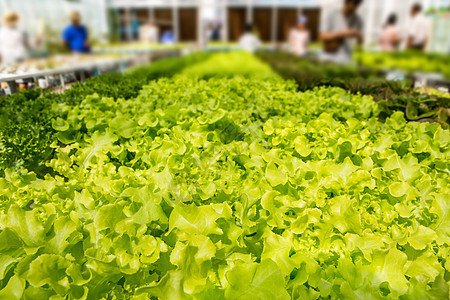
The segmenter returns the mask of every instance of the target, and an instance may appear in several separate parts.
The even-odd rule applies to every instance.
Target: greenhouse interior
[[[450,299],[450,0],[0,0],[0,299],[53,300],[237,299],[241,300],[328,299]]]

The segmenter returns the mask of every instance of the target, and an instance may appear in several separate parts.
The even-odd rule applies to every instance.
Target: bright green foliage
[[[448,94],[444,92],[428,91],[424,93],[418,90],[412,89],[410,80],[400,81],[388,81],[374,71],[383,66],[383,58],[390,58],[395,65],[397,58],[407,64],[410,60],[404,60],[408,57],[416,57],[411,54],[386,54],[358,53],[356,57],[363,58],[379,57],[381,61],[377,61],[370,66],[372,70],[366,67],[346,66],[320,62],[298,57],[291,54],[276,52],[262,52],[257,55],[269,63],[272,68],[284,78],[295,80],[300,91],[307,91],[316,87],[324,86],[331,87],[338,87],[355,94],[370,95],[379,104],[380,110],[379,118],[383,121],[397,111],[404,111],[406,120],[424,122],[439,122],[445,129],[450,127],[450,100]],[[432,56],[435,61],[441,56]],[[439,61],[439,66],[448,66]],[[414,55],[421,57],[418,53]]]
[[[107,74],[91,78],[82,83],[76,83],[68,90],[62,94],[46,92],[41,95],[41,90],[24,91],[18,94],[0,98],[0,174],[3,174],[6,168],[23,169],[33,170],[41,177],[52,171],[45,167],[45,162],[55,154],[49,146],[56,140],[55,132],[52,128],[53,119],[60,117],[65,117],[65,111],[61,111],[61,104],[76,106],[88,96],[96,93],[106,97],[129,99],[137,96],[143,85],[152,80],[163,77],[171,77],[189,65],[202,61],[211,55],[207,53],[200,53],[180,58],[172,58],[156,62],[150,65],[131,70],[125,74]]]
[[[218,53],[212,56],[200,63],[198,63],[186,68],[182,72],[182,76],[186,76],[207,79],[212,77],[231,78],[238,75],[241,76],[262,79],[276,78],[276,76],[269,66],[262,63],[254,56],[245,52],[232,52],[230,53]]]
[[[60,105],[64,117],[51,120],[58,141],[52,144],[56,154],[46,165],[54,172],[38,179],[33,173],[6,171],[0,183],[0,296],[5,299],[146,299],[318,299],[444,299],[448,296],[450,263],[450,187],[449,183],[450,133],[436,124],[406,123],[402,113],[396,113],[384,123],[377,122],[378,107],[369,96],[353,95],[338,88],[323,88],[297,94],[295,84],[277,79],[214,78],[207,81],[178,76],[149,83],[136,98],[124,100],[93,95],[86,97],[78,106]],[[188,68],[185,75],[209,78],[207,70]],[[252,69],[266,69],[254,63]]]
[[[401,70],[408,73],[421,72],[436,72],[440,73],[450,80],[450,71],[449,67],[450,61],[449,56],[444,54],[428,54],[412,51],[411,52],[373,53],[363,52],[355,54],[355,59],[363,65],[375,69],[383,68],[387,70]]]

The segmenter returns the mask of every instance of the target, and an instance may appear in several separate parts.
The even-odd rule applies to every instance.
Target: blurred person
[[[161,43],[164,44],[175,44],[176,42],[175,36],[173,32],[170,30],[168,30],[164,32],[161,38]]]
[[[131,33],[131,37],[132,41],[137,41],[139,40],[139,36],[141,25],[138,19],[137,18],[136,12],[133,12],[132,19],[129,25]]]
[[[299,56],[303,56],[307,54],[308,50],[308,45],[310,41],[310,34],[306,26],[308,19],[304,16],[300,16],[298,19],[297,27],[293,28],[289,34],[289,44],[291,49],[295,55]]]
[[[209,22],[206,27],[205,34],[205,41],[206,43],[211,42],[215,42],[220,41],[221,35],[220,37],[221,26],[220,22]]]
[[[345,0],[344,5],[341,9],[336,9],[331,11],[322,18],[320,28],[320,39],[324,44],[324,53],[321,60],[339,63],[350,63],[352,60],[353,47],[355,42],[362,44],[363,38],[363,23],[361,18],[357,13],[358,7],[362,4],[363,0]]]
[[[66,27],[63,32],[62,37],[64,45],[72,52],[77,53],[90,53],[90,47],[88,39],[88,32],[85,26],[81,24],[81,16],[78,11],[73,11],[70,15],[70,20],[71,24]]]
[[[141,42],[148,43],[156,43],[158,42],[159,30],[157,26],[151,21],[147,22],[147,23],[140,27],[140,32],[139,34]]]
[[[380,42],[380,46],[382,51],[393,51],[397,49],[400,42],[400,40],[398,30],[396,26],[397,22],[397,15],[395,14],[391,14],[388,18],[386,23],[380,35],[379,42]]]
[[[28,37],[25,31],[24,31],[19,28],[20,18],[19,14],[13,11],[8,11],[4,13],[2,20],[2,26],[0,29],[0,65],[5,65],[19,63],[27,59],[29,51],[31,48]],[[31,79],[21,79],[15,81],[19,85],[19,89],[27,89],[28,83],[32,81]],[[0,87],[6,90],[8,87],[6,83],[2,83]],[[41,41],[38,37],[37,44]]]
[[[217,23],[213,25],[213,31],[212,29],[210,40],[213,41],[220,41],[221,39],[221,24],[222,23],[218,22]]]
[[[239,44],[240,48],[248,52],[253,53],[257,51],[261,46],[262,44],[258,37],[253,33],[253,25],[251,24],[246,24],[244,34],[240,37],[239,42]]]
[[[127,21],[126,23],[123,19],[122,21],[121,19],[119,27],[119,32],[121,41],[126,41],[128,38]]]
[[[1,64],[11,64],[20,62],[25,60],[28,56],[28,52],[30,47],[27,34],[18,27],[20,20],[19,14],[13,11],[8,11],[3,15],[2,22],[2,26],[0,29],[0,58]]]
[[[415,49],[420,51],[424,51],[426,47],[427,43],[429,39],[430,23],[428,19],[422,13],[422,6],[417,3],[412,6],[411,11],[411,15],[412,19],[410,24],[406,48],[409,49]]]
[[[214,29],[214,24],[211,22],[209,22],[206,27],[205,32],[205,43],[207,44],[211,41],[212,41]]]

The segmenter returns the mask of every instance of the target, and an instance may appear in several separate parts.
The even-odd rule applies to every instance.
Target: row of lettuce
[[[95,94],[116,99],[122,98],[126,99],[135,97],[143,85],[152,80],[163,77],[171,77],[188,67],[187,75],[194,76],[201,70],[202,78],[221,77],[231,77],[237,72],[246,77],[252,77],[256,74],[264,76],[269,72],[266,68],[262,73],[245,70],[246,61],[220,59],[221,54],[210,64],[205,62],[211,58],[211,54],[199,53],[185,57],[164,60],[147,67],[142,67],[122,75],[116,74],[99,76],[75,85],[63,94],[43,93],[38,90],[26,91],[14,96],[0,98],[0,173],[7,168],[23,168],[32,170],[42,176],[50,171],[45,165],[46,161],[51,158],[54,152],[49,146],[54,140],[55,133],[51,126],[51,119],[64,116],[59,108],[60,104],[78,105],[86,96]],[[342,88],[352,93],[359,93],[372,96],[381,108],[379,116],[382,121],[396,111],[403,111],[407,120],[416,121],[438,122],[447,129],[450,123],[450,100],[447,93],[425,92],[411,89],[408,82],[387,82],[370,68],[345,67],[302,60],[287,54],[275,53],[259,53],[260,58],[268,62],[271,67],[284,78],[296,80],[299,91],[306,91],[319,86],[333,86]],[[381,54],[365,54],[369,57]]]
[[[410,121],[431,122],[439,122],[445,129],[450,127],[450,93],[429,89],[412,89],[412,80],[408,79],[397,81],[387,81],[384,74],[379,73],[380,66],[386,66],[390,68],[398,62],[400,68],[402,64],[408,65],[408,61],[412,61],[416,58],[430,59],[433,68],[438,66],[448,70],[448,58],[438,55],[421,56],[416,53],[357,53],[356,57],[360,62],[360,66],[343,66],[305,59],[301,59],[288,53],[280,53],[260,52],[259,57],[269,63],[274,70],[286,79],[292,79],[296,81],[301,92],[320,86],[330,86],[339,87],[356,94],[370,95],[378,102],[381,111],[379,116],[382,121],[396,111],[401,111],[405,113],[405,118]],[[392,65],[386,63],[392,60]],[[424,66],[428,65],[423,61]]]
[[[410,52],[405,52],[357,52],[354,57],[359,64],[376,69],[393,70],[402,71],[408,74],[413,74],[418,72],[425,73],[434,73],[439,74],[448,80],[450,80],[450,56],[445,54],[431,53],[424,53],[412,51]]]
[[[129,77],[100,87],[112,93],[105,96],[99,93],[55,102],[51,110],[49,142],[52,155],[42,163],[48,171],[42,176],[33,172],[8,169],[0,180],[0,299],[387,299],[447,299],[449,295],[450,247],[450,186],[449,182],[450,132],[438,124],[407,122],[402,112],[395,112],[383,122],[379,121],[380,107],[371,96],[352,93],[337,87],[321,87],[299,93],[296,82],[283,80],[255,57],[241,52],[189,57],[160,63],[186,66],[165,78],[127,89],[115,89]],[[86,83],[95,89],[101,78]],[[155,73],[150,69],[141,69],[143,76]]]
[[[0,168],[1,174],[7,168],[19,169],[24,168],[33,171],[42,176],[50,171],[45,165],[46,161],[52,157],[53,151],[50,146],[55,140],[55,132],[51,125],[53,120],[58,117],[65,117],[66,113],[60,110],[61,105],[77,106],[89,95],[96,94],[117,99],[127,99],[136,97],[143,86],[150,81],[163,77],[171,77],[187,66],[203,60],[210,54],[196,54],[181,58],[168,59],[154,63],[150,66],[141,67],[124,74],[107,74],[89,79],[82,83],[76,83],[68,90],[62,94],[49,92],[36,89],[22,92],[8,97],[0,97]]]

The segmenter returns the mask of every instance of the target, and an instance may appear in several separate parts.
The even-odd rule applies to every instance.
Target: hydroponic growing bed
[[[403,112],[395,112],[383,122],[379,121],[380,106],[368,95],[356,95],[337,87],[323,87],[298,93],[296,83],[283,80],[266,65],[247,53],[224,54],[205,54],[164,61],[119,77],[100,77],[87,82],[85,87],[62,96],[36,96],[33,103],[54,103],[34,110],[29,106],[3,120],[3,126],[14,121],[25,128],[24,116],[38,115],[44,108],[45,120],[35,117],[36,132],[47,137],[28,145],[4,127],[1,131],[1,157],[9,157],[14,163],[3,160],[0,192],[0,299],[379,299],[448,299],[450,226],[449,144],[450,133],[439,124],[406,122]],[[13,146],[22,145],[33,158],[7,151],[6,140]],[[26,95],[20,95],[23,103],[31,103]]]

